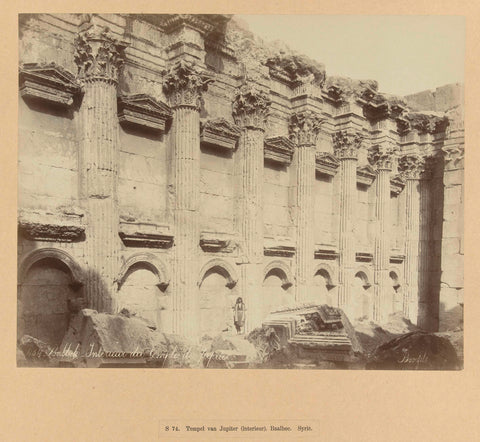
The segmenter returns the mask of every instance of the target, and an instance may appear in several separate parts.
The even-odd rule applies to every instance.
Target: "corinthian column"
[[[236,223],[243,247],[243,261],[241,268],[242,291],[245,295],[248,312],[246,327],[247,331],[261,325],[262,317],[262,275],[264,227],[262,195],[264,177],[264,137],[265,125],[270,105],[270,101],[266,94],[257,89],[254,85],[244,85],[239,91],[233,103],[233,116],[236,124],[242,128],[242,132],[237,153],[237,172],[239,188],[237,198],[238,203],[236,217]]]
[[[399,169],[403,176],[406,182],[405,188],[406,198],[406,220],[405,243],[405,287],[403,308],[405,317],[409,318],[413,323],[417,324],[418,314],[419,290],[419,272],[421,271],[419,258],[420,246],[420,206],[421,196],[420,179],[425,167],[425,158],[418,155],[405,155],[399,159]]]
[[[353,282],[353,274],[355,263],[355,247],[354,234],[355,208],[357,197],[356,175],[358,152],[362,142],[362,136],[356,132],[339,131],[333,134],[333,143],[334,151],[340,162],[340,175],[341,179],[340,192],[340,221],[339,244],[340,259],[339,274],[339,307],[345,309],[347,313],[351,313],[352,304],[350,299],[351,295],[351,286]]]
[[[86,295],[89,306],[100,311],[113,312],[117,309],[114,302],[114,279],[118,270],[118,253],[119,247],[117,201],[118,149],[119,143],[117,109],[117,91],[118,75],[124,59],[123,51],[127,45],[114,39],[106,29],[97,29],[92,27],[78,35],[75,41],[76,52],[75,59],[78,66],[78,78],[84,88],[84,94],[80,114],[82,128],[80,144],[80,179],[81,197],[87,213],[86,254],[85,258],[87,266]]]
[[[375,146],[369,151],[369,162],[376,167],[377,176],[376,179],[376,206],[375,211],[376,217],[375,246],[374,265],[375,279],[374,306],[373,317],[374,321],[381,321],[385,319],[391,311],[387,305],[389,289],[389,267],[391,242],[390,199],[390,175],[392,168],[393,150],[393,146],[387,143]]]
[[[202,71],[195,65],[184,60],[180,60],[169,69],[165,74],[163,87],[173,110],[172,137],[172,168],[174,192],[173,215],[174,219],[175,241],[173,271],[173,333],[189,336],[196,336],[199,332],[199,313],[197,279],[199,231],[199,203],[200,197],[199,190],[200,168],[200,124],[199,117],[201,93],[206,90],[212,78]]]
[[[296,182],[295,192],[296,226],[296,290],[295,295],[296,301],[303,301],[309,297],[310,282],[313,275],[314,245],[314,212],[313,189],[315,181],[315,154],[317,137],[320,130],[321,120],[318,115],[311,111],[306,111],[292,115],[289,128],[290,137],[296,144]]]

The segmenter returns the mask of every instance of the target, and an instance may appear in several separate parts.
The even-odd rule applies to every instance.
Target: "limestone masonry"
[[[20,16],[19,65],[18,335],[28,334],[55,346],[61,343],[72,315],[84,307],[112,314],[124,309],[153,323],[161,331],[188,336],[213,335],[233,326],[233,304],[241,296],[246,306],[246,332],[260,325],[270,312],[298,303],[314,302],[342,308],[351,321],[365,317],[381,323],[393,312],[403,311],[404,316],[427,331],[445,330],[463,320],[463,245],[464,158],[463,85],[450,85],[402,98],[381,93],[376,82],[328,76],[324,66],[279,44],[265,44],[228,15],[24,14]]]

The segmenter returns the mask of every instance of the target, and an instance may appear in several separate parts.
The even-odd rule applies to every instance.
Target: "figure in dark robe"
[[[240,334],[245,322],[245,314],[246,308],[241,297],[238,297],[235,304],[233,308],[234,314],[234,324],[238,335],[239,334]]]

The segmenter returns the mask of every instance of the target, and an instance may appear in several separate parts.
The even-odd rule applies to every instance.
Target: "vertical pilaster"
[[[119,143],[116,90],[119,71],[123,63],[125,44],[114,39],[106,30],[92,27],[78,34],[75,43],[76,51],[75,60],[78,66],[78,78],[84,88],[84,94],[80,112],[82,131],[80,146],[80,177],[81,198],[87,212],[86,253],[85,261],[87,266],[86,293],[88,305],[99,311],[116,312],[114,280],[118,269],[118,253],[119,249],[117,196],[118,156]]]
[[[242,287],[248,312],[246,320],[246,331],[261,325],[262,299],[262,287],[264,243],[263,194],[264,170],[264,133],[266,120],[270,105],[270,101],[265,93],[261,91],[251,84],[246,84],[239,91],[233,103],[233,114],[236,124],[243,128],[239,143],[239,148],[236,154],[238,181],[240,185],[237,197],[238,204],[236,218],[236,225],[242,243],[243,255],[243,262],[240,270]]]
[[[340,161],[340,220],[339,243],[339,307],[345,309],[347,313],[351,313],[352,304],[351,299],[351,286],[353,282],[353,274],[355,263],[355,245],[354,236],[355,208],[357,195],[356,184],[356,174],[358,155],[358,151],[361,146],[362,138],[360,134],[356,132],[339,131],[333,134],[333,144],[335,153]]]
[[[199,312],[197,283],[199,230],[199,215],[200,137],[200,123],[199,116],[201,95],[207,88],[212,79],[196,66],[184,60],[180,60],[175,63],[166,74],[164,80],[164,91],[169,98],[173,112],[172,135],[172,166],[174,193],[173,213],[175,234],[175,241],[173,271],[173,331],[178,334],[189,336],[197,336],[199,332]]]
[[[420,178],[425,166],[425,159],[418,155],[405,155],[399,159],[399,169],[403,175],[406,182],[405,188],[406,200],[406,211],[405,252],[405,270],[404,315],[416,324],[418,319],[419,285],[419,279],[420,263],[419,259],[420,249],[420,198],[421,200]]]
[[[369,157],[370,163],[376,166],[377,175],[376,180],[375,235],[374,272],[375,272],[374,301],[373,317],[374,321],[382,321],[386,319],[391,307],[386,302],[390,302],[387,297],[390,290],[389,283],[389,266],[391,243],[390,200],[390,176],[392,168],[393,148],[388,142],[373,147],[369,153]]]
[[[314,212],[313,189],[315,181],[315,161],[316,141],[320,128],[321,120],[319,116],[310,110],[292,115],[290,122],[290,137],[296,144],[295,159],[296,171],[295,205],[296,213],[296,286],[295,297],[296,301],[303,301],[309,297],[308,292],[311,288],[311,280],[313,276],[314,242]]]

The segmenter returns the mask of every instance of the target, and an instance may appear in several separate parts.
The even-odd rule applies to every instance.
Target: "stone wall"
[[[343,307],[355,318],[363,315],[380,322],[399,307],[414,322],[435,330],[444,311],[457,308],[462,290],[463,238],[459,215],[463,213],[463,166],[448,157],[453,148],[462,147],[461,129],[455,126],[446,131],[447,116],[437,112],[448,108],[446,100],[459,94],[449,88],[407,99],[416,105],[435,102],[436,113],[416,111],[402,99],[379,93],[377,83],[326,76],[324,66],[292,51],[267,45],[241,28],[231,17],[220,15],[191,16],[92,14],[28,15],[20,17],[19,180],[19,324],[34,311],[43,312],[46,300],[57,303],[38,274],[38,267],[53,275],[59,265],[71,285],[72,302],[62,312],[73,312],[79,302],[108,313],[125,309],[148,320],[164,331],[197,335],[231,327],[231,307],[239,295],[247,304],[247,331],[260,324],[267,311],[277,306],[311,299]]]

